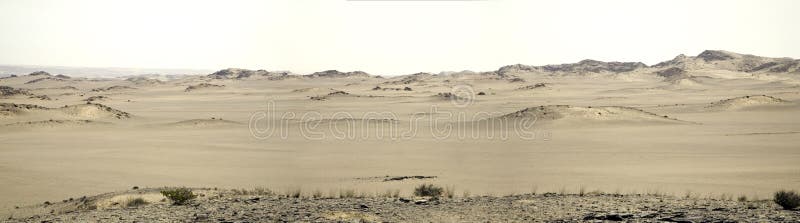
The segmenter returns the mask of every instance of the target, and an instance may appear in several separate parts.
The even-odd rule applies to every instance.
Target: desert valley
[[[429,183],[446,187],[455,199],[487,199],[498,206],[517,204],[514,196],[538,194],[598,194],[643,195],[717,201],[731,211],[737,197],[752,202],[770,199],[778,189],[800,189],[800,59],[770,58],[709,49],[696,56],[681,56],[653,65],[636,62],[607,62],[588,60],[566,64],[538,66],[516,64],[485,72],[466,71],[383,76],[357,71],[324,71],[311,74],[296,74],[286,71],[227,69],[203,75],[133,75],[116,78],[88,78],[42,71],[0,78],[0,217],[13,221],[41,221],[67,215],[84,222],[93,219],[65,206],[83,197],[115,192],[99,200],[92,212],[115,208],[111,199],[130,192],[144,196],[151,203],[159,203],[164,198],[151,188],[170,187],[204,188],[206,200],[223,190],[265,188],[276,194],[298,194],[298,198],[341,197],[343,191],[365,197],[411,197],[418,184]],[[789,220],[800,218],[797,212],[779,212],[772,203],[759,203],[767,216],[780,215]],[[219,218],[199,218],[195,211],[178,212],[176,221],[215,221]],[[381,217],[370,211],[363,221],[415,221],[413,217]],[[493,218],[489,214],[469,220],[527,221],[536,219]],[[386,205],[373,200],[352,203],[372,207]],[[458,216],[449,209],[439,207],[435,214]],[[555,213],[538,220],[571,219]],[[598,198],[566,197],[566,203]],[[521,199],[561,203],[537,196]],[[574,213],[581,220],[610,220],[585,217],[586,213]],[[335,214],[327,220],[353,220]],[[438,219],[457,221],[458,217]]]

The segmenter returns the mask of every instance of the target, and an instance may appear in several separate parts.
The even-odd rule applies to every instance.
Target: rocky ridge
[[[770,200],[736,201],[732,199],[690,198],[659,195],[628,195],[595,193],[577,194],[561,194],[551,193],[502,196],[455,197],[451,198],[386,196],[364,197],[340,197],[332,198],[276,195],[268,191],[261,193],[241,193],[248,191],[213,189],[194,190],[200,197],[186,205],[171,205],[165,199],[158,200],[157,191],[143,189],[125,194],[115,193],[43,204],[24,208],[38,208],[52,211],[28,216],[22,215],[6,217],[4,222],[252,222],[477,222],[612,222],[616,221],[635,222],[795,222],[800,220],[800,211],[784,210]],[[103,202],[113,197],[118,198],[147,197],[151,202],[131,207],[125,207],[124,202]]]

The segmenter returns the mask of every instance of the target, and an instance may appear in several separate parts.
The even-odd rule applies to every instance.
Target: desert
[[[592,60],[553,65],[509,65],[490,71],[465,71],[384,76],[358,71],[327,70],[303,75],[290,72],[231,68],[203,74],[177,75],[137,75],[101,78],[71,76],[40,71],[3,77],[0,81],[0,215],[7,222],[146,222],[157,221],[198,222],[327,221],[403,222],[437,221],[564,222],[582,221],[707,222],[799,221],[800,211],[785,210],[773,201],[776,191],[798,189],[800,115],[800,59],[774,58],[709,49],[695,56],[682,55],[651,66],[638,62],[607,62]],[[174,205],[158,192],[171,188],[190,188],[199,196],[189,205]],[[419,196],[414,189],[429,183],[445,189],[444,196]],[[141,198],[145,204],[128,206],[127,198]]]

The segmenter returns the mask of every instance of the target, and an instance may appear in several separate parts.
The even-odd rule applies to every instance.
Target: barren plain
[[[410,196],[415,186],[425,182],[453,188],[459,199],[483,199],[503,203],[503,196],[539,193],[576,194],[582,191],[598,191],[604,194],[638,194],[665,196],[707,199],[744,196],[749,200],[769,199],[776,190],[800,188],[800,61],[788,58],[769,58],[709,49],[697,56],[681,56],[652,66],[634,62],[606,62],[586,60],[577,63],[541,66],[509,65],[495,71],[424,73],[385,77],[359,72],[325,71],[306,75],[264,70],[225,69],[211,74],[169,77],[135,76],[120,78],[87,78],[38,72],[0,78],[0,218],[23,218],[50,213],[43,203],[133,188],[185,187],[230,189],[264,187],[276,192],[301,190],[304,198],[318,191],[335,198],[340,190],[355,190],[358,194],[374,195],[397,190],[400,196]],[[566,214],[547,219],[583,219],[584,214]],[[383,180],[400,176],[431,176],[420,179]],[[606,196],[596,195],[588,198],[560,196],[572,202],[576,199],[598,199]],[[553,197],[523,198],[543,202]],[[410,222],[417,218],[386,218]],[[726,203],[728,210],[740,208]],[[525,221],[533,219],[505,219],[509,221]],[[369,207],[384,204],[370,201]],[[771,211],[772,205],[758,206]]]

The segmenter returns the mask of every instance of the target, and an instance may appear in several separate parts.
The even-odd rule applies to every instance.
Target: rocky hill
[[[230,68],[226,69],[220,70],[206,76],[211,78],[218,79],[242,79],[255,76],[269,76],[272,74],[268,71],[264,70],[251,70],[235,68]]]
[[[789,58],[774,58],[764,57],[719,50],[706,50],[696,56],[690,56],[680,55],[671,60],[662,62],[651,67],[655,68],[666,69],[678,68],[686,70],[709,69],[726,70],[731,71],[753,73],[798,73],[800,70],[800,60]]]
[[[371,77],[368,73],[361,71],[346,72],[342,72],[335,70],[325,70],[327,71],[317,72],[308,75],[304,75],[304,77],[313,78],[367,78]]]
[[[617,73],[628,72],[643,68],[648,68],[646,64],[639,62],[606,62],[586,59],[588,60],[583,60],[577,63],[571,63],[554,65],[536,66],[532,66],[519,64],[506,66],[502,67],[497,70],[497,73],[502,74],[513,73],[536,72],[561,73]]]
[[[688,56],[681,54],[670,60],[649,66],[639,62],[607,62],[592,60],[584,60],[577,63],[537,66],[518,64],[504,66],[498,69],[495,73],[502,74],[531,73],[553,73],[572,74],[595,73],[621,73],[637,71],[650,72],[656,75],[671,80],[689,77],[692,72],[696,70],[711,69],[750,73],[800,73],[800,60],[789,58],[770,58],[718,50],[706,50],[696,56]]]

